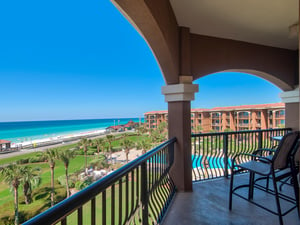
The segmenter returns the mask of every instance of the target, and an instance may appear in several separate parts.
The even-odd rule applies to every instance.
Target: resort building
[[[106,132],[120,132],[130,130],[134,128],[139,124],[132,121],[131,119],[127,124],[121,125],[110,126],[106,128]]]
[[[285,127],[285,103],[275,103],[271,104],[249,105],[234,106],[228,107],[218,107],[210,109],[191,109],[191,129],[193,133],[204,132],[210,132],[215,131],[219,132],[224,131],[230,131],[253,130],[275,128],[280,128]],[[153,129],[157,128],[160,123],[168,121],[168,111],[152,111],[144,114],[145,118],[145,126],[149,129]]]

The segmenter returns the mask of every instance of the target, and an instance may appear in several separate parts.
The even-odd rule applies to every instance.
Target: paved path
[[[77,143],[80,139],[76,140],[75,140],[67,142],[46,146],[30,149],[23,149],[19,151],[13,152],[4,153],[0,154],[0,159],[7,158],[20,155],[29,153],[34,152],[38,152],[43,151],[49,148],[61,147],[62,146],[69,145],[75,143]],[[119,152],[115,152],[113,153],[116,158],[117,161],[122,161],[122,162],[126,161],[125,151],[121,151]],[[129,160],[132,160],[141,155],[141,150],[138,150],[132,149],[129,154]],[[99,138],[104,136],[106,135],[100,135],[102,136],[98,136],[90,138],[88,139],[92,139]],[[113,133],[116,134],[121,134],[119,133]]]

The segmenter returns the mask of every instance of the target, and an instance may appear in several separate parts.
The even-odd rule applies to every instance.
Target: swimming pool
[[[207,156],[208,166],[204,165],[205,161],[204,163],[203,156],[201,155],[192,155],[192,168],[199,168],[197,167],[203,168],[207,167],[212,169],[213,168],[215,169],[224,168],[224,159],[223,157],[219,157]],[[228,157],[228,168],[230,168],[231,164],[231,160]]]
[[[216,169],[220,169],[224,168],[224,159],[223,157],[219,157],[207,156],[208,166],[205,166],[204,163],[203,156],[201,155],[193,155],[191,156],[192,162],[192,168],[205,168]],[[163,156],[156,156],[156,158],[155,159],[151,158],[146,161],[149,163],[155,163],[162,164],[160,163],[167,164],[167,160],[166,156],[162,155]],[[231,165],[231,161],[228,157],[228,167],[229,169]]]

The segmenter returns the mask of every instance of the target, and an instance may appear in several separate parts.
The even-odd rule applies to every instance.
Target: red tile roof
[[[110,126],[105,129],[113,128],[111,129],[117,129],[115,130],[122,128],[124,126],[122,125],[118,125],[114,126]]]
[[[222,107],[215,107],[211,109],[200,108],[192,109],[191,108],[191,112],[202,112],[221,111],[238,110],[257,109],[271,108],[284,107],[285,105],[285,103],[271,103],[269,104],[265,104],[247,105],[234,106]],[[152,111],[144,113],[144,115],[153,114],[165,114],[169,111],[165,110],[160,110],[162,111]]]
[[[270,108],[283,107],[286,105],[283,103],[272,103],[270,104],[265,104],[249,105],[232,106],[226,107],[217,107],[210,109],[213,111],[231,110],[248,109],[259,109]]]
[[[4,140],[0,140],[0,144],[12,143],[10,142],[12,141]]]
[[[152,111],[144,113],[144,115],[151,114],[163,114],[167,113],[167,110],[163,110],[159,111]]]

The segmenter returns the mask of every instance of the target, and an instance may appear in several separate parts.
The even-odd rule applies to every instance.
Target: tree
[[[134,128],[138,136],[140,136],[142,133],[142,126],[138,126]]]
[[[55,161],[58,157],[58,150],[57,148],[53,148],[51,149],[47,149],[43,154],[43,155],[46,159],[50,167],[51,175],[51,206],[55,205],[54,204],[54,175]]]
[[[58,158],[63,162],[65,169],[66,185],[67,197],[71,196],[70,195],[69,185],[68,172],[68,168],[70,160],[71,159],[75,157],[74,151],[70,150],[67,149],[67,150],[60,151],[58,154]]]
[[[94,145],[97,147],[98,157],[100,153],[100,148],[104,154],[104,151],[105,143],[104,139],[100,138],[99,139],[95,139],[94,141]]]
[[[25,204],[30,204],[32,201],[32,191],[33,187],[36,187],[40,185],[41,181],[40,175],[38,173],[40,170],[41,169],[36,167],[34,168],[27,166],[23,166],[25,167],[21,167],[22,175],[23,173],[22,180],[23,188],[23,192],[25,200]]]
[[[112,161],[112,141],[116,138],[112,135],[106,135],[106,138],[109,144],[109,150],[111,158],[111,163]]]
[[[197,125],[194,130],[196,134],[201,132],[202,130],[203,132],[203,129],[201,125]]]
[[[166,131],[167,127],[167,123],[165,122],[161,122],[158,126],[157,128],[158,132],[162,134],[163,133]]]
[[[125,138],[129,136],[129,134],[127,133],[123,133],[122,136],[122,138]]]
[[[142,149],[142,154],[145,154],[147,150],[151,147],[151,145],[148,141],[144,140],[143,140],[139,142],[138,141],[137,145],[139,149]]]
[[[121,143],[121,146],[124,147],[126,156],[126,163],[128,163],[128,157],[130,149],[133,145],[133,142],[131,140],[127,139],[123,139]]]
[[[87,169],[88,171],[87,164],[87,149],[90,143],[90,141],[88,139],[84,138],[83,138],[78,142],[78,146],[81,148],[83,148],[85,157],[85,173],[87,176]]]
[[[13,188],[14,192],[14,201],[15,219],[15,225],[19,225],[19,220],[18,203],[18,189],[22,179],[23,175],[22,171],[20,166],[13,164],[11,164],[5,167],[0,170],[1,177],[2,177],[5,183],[6,183]]]
[[[153,143],[158,143],[162,142],[164,138],[162,134],[157,131],[159,130],[153,130],[150,135],[150,138]]]
[[[233,130],[229,128],[225,128],[224,131],[225,132],[232,132]]]

